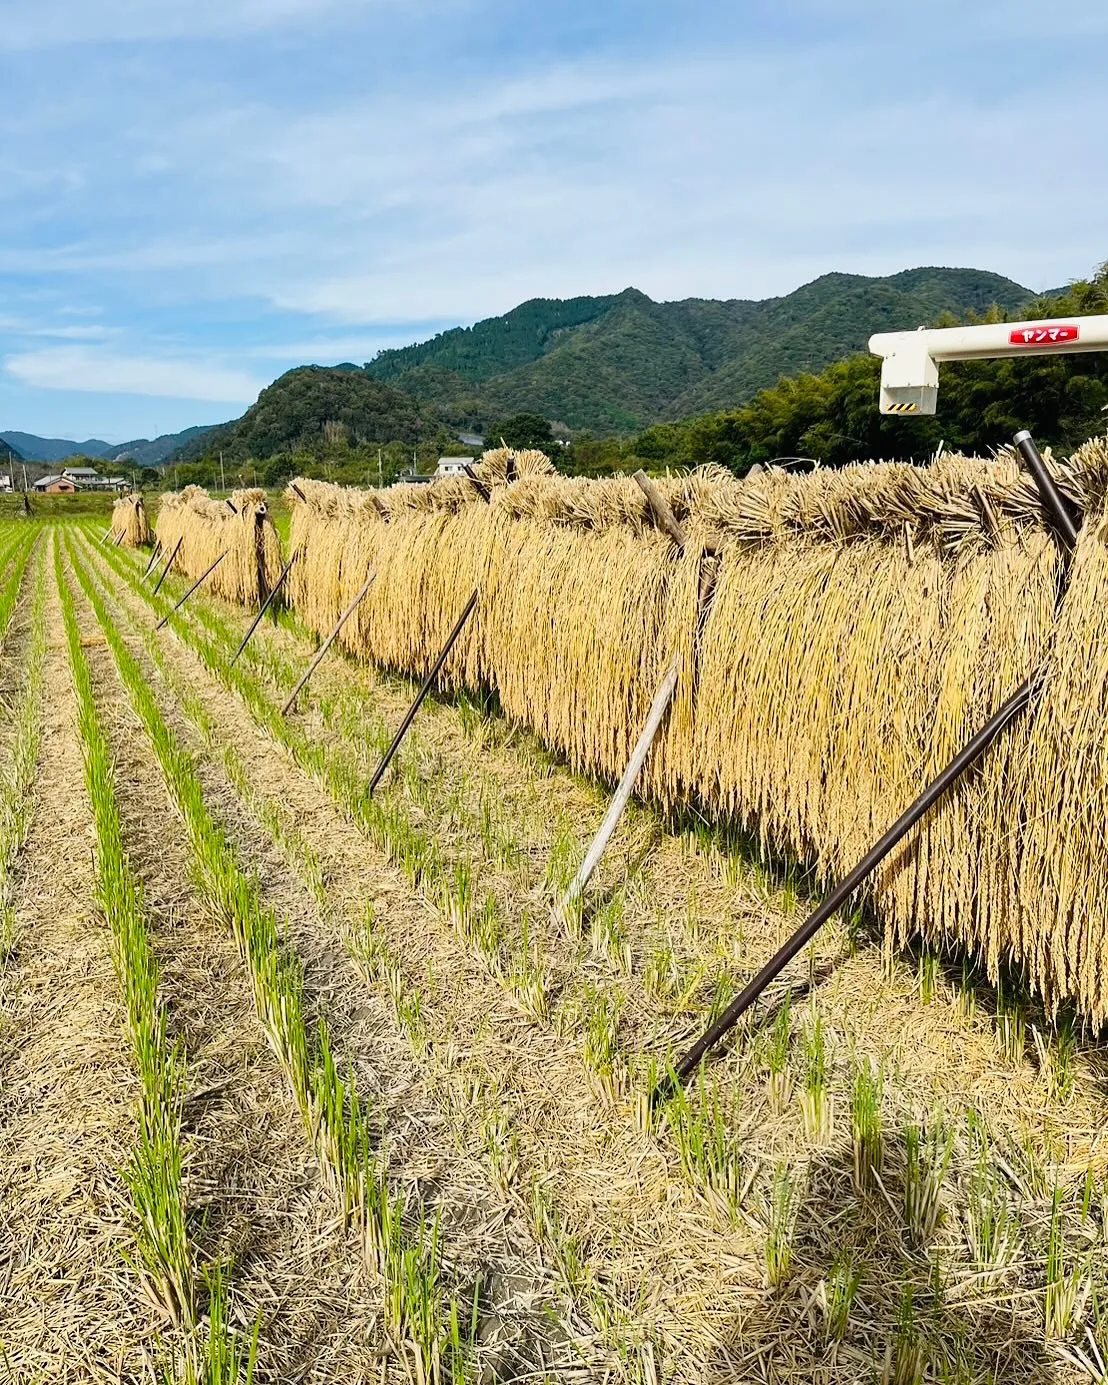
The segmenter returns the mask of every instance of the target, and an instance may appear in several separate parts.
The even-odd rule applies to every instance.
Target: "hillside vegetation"
[[[1014,312],[1032,297],[1030,291],[1002,276],[971,269],[917,268],[884,278],[830,273],[786,296],[759,301],[691,299],[659,304],[632,287],[615,296],[566,300],[531,300],[503,316],[440,334],[426,343],[382,353],[364,369],[433,406],[453,422],[481,424],[514,412],[533,411],[573,429],[627,433],[656,422],[739,405],[786,375],[819,369],[865,346],[871,332],[915,327],[949,313],[983,312],[991,306]]]
[[[660,305],[633,290],[605,298],[530,301],[513,312],[399,351],[385,352],[368,366],[300,367],[277,379],[239,421],[205,432],[176,454],[172,483],[220,484],[222,452],[228,479],[276,486],[297,472],[353,484],[388,482],[413,463],[428,469],[441,451],[462,452],[456,433],[466,420],[517,445],[545,445],[532,430],[573,417],[601,417],[594,429],[574,429],[572,446],[556,449],[559,469],[588,474],[715,462],[740,471],[754,462],[799,456],[835,465],[860,457],[927,457],[940,442],[980,453],[1002,444],[1020,427],[1031,427],[1042,443],[1067,448],[1104,429],[1108,399],[1108,361],[1097,355],[1020,358],[945,366],[935,419],[884,419],[876,412],[880,362],[862,349],[872,331],[1011,317],[1061,316],[1108,311],[1108,277],[1103,270],[1061,292],[1034,299],[1012,281],[978,271],[917,269],[882,280],[830,274],[784,298],[750,303],[697,300]],[[512,424],[527,425],[527,436],[512,434]]]
[[[1010,358],[945,364],[941,367],[937,414],[926,418],[883,417],[877,412],[880,360],[866,353],[854,355],[816,374],[806,373],[787,378],[758,393],[745,407],[644,430],[629,449],[610,443],[578,444],[579,466],[603,472],[615,464],[627,466],[627,451],[654,465],[688,466],[712,461],[740,471],[754,463],[799,456],[834,465],[865,458],[926,458],[941,444],[980,454],[1009,442],[1015,431],[1028,427],[1041,443],[1068,450],[1094,434],[1105,432],[1108,403],[1108,355],[1100,353]],[[1034,300],[1022,310],[1029,317],[1062,317],[1108,312],[1108,269],[1101,267],[1090,281],[1079,281],[1063,292]],[[613,446],[619,449],[618,463],[613,463]]]

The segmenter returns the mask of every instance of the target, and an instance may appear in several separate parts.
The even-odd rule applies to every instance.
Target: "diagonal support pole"
[[[604,818],[577,874],[553,911],[552,917],[565,927],[582,900],[588,884],[625,810],[651,746],[663,722],[675,692],[678,675],[678,661],[676,656],[658,686],[642,730]],[[660,488],[640,469],[632,478],[642,491],[658,528],[666,532],[680,550],[685,549],[687,537]],[[716,574],[715,564],[709,560],[701,564],[697,609],[698,623],[710,597]],[[714,555],[706,553],[702,556],[709,559]]]
[[[144,583],[146,579],[162,551],[162,547],[160,541],[155,538],[150,557],[141,579]]]
[[[155,596],[172,568],[183,543],[183,536],[179,537],[175,546],[171,553],[153,590]]]
[[[678,677],[678,662],[675,658],[659,683],[640,734],[606,814],[579,870],[554,911],[555,918],[564,924],[570,917],[582,898],[589,882],[625,810],[650,749],[671,703]]]
[[[371,570],[359,592],[340,616],[336,624],[306,670],[299,680],[281,709],[281,715],[286,716],[294,704],[299,694],[319,665],[351,615],[366,595],[376,575],[376,570]]]
[[[988,750],[1008,727],[1037,701],[1046,680],[1045,664],[1017,689],[905,811],[863,858],[832,890],[792,936],[763,967],[710,1028],[702,1034],[679,1061],[671,1077],[656,1088],[652,1098],[657,1101],[690,1076],[704,1057],[722,1040],[785,967],[798,954],[919,821]],[[1031,470],[1058,547],[1067,561],[1059,594],[1060,602],[1068,582],[1069,562],[1078,532],[1060,494],[1028,432],[1017,433],[1014,443]]]
[[[288,560],[274,585],[269,592],[231,660],[229,666],[233,666],[254,634],[270,606],[274,601],[289,574],[291,568],[299,555],[300,550],[296,549]]]
[[[159,630],[166,625],[171,615],[177,612],[189,598],[215,569],[226,556],[226,551],[219,555],[209,567],[188,589],[179,599],[172,609],[158,624],[154,629]]]
[[[478,602],[479,588],[474,590],[461,614],[448,636],[446,642],[408,709],[390,745],[384,754],[368,785],[367,796],[372,797],[422,704],[442,669],[449,654]]]

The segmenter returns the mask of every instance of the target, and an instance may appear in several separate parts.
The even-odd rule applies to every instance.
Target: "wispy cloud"
[[[244,405],[253,399],[264,382],[240,370],[207,366],[193,361],[179,361],[120,356],[83,347],[58,347],[11,355],[4,360],[4,370],[16,380],[39,389],[148,396]]]
[[[338,7],[339,0],[194,0],[184,5],[175,0],[34,0],[8,0],[0,14],[0,47],[26,49],[90,43],[151,41],[206,37],[221,38],[273,28],[318,16]],[[347,10],[367,9],[382,0],[341,0]]]

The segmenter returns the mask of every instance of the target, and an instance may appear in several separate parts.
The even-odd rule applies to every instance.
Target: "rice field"
[[[274,553],[245,504],[246,559],[173,611],[199,571],[172,570],[155,595],[144,548],[106,541],[101,522],[0,521],[0,1156],[0,1357],[12,1381],[185,1382],[637,1382],[1071,1382],[1108,1380],[1108,1148],[1103,1137],[1108,1050],[1072,1006],[1044,1007],[1022,972],[978,954],[955,930],[895,930],[861,907],[832,921],[689,1087],[651,1099],[675,1058],[799,923],[818,885],[803,856],[661,793],[628,809],[579,911],[553,913],[606,809],[618,743],[590,764],[456,675],[426,703],[377,794],[365,788],[417,685],[334,648],[285,718],[280,712],[334,614],[280,610],[233,661]],[[350,639],[406,636],[356,623]],[[1025,580],[1043,581],[1037,552]]]

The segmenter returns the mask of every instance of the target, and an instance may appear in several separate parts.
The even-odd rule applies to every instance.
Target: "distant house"
[[[466,474],[467,468],[471,466],[473,459],[468,456],[460,457],[439,457],[435,477],[436,478],[457,476]]]
[[[63,468],[61,475],[74,482],[79,486],[95,486],[101,479],[94,468],[84,467]]]
[[[485,441],[482,436],[470,433],[458,433],[457,438],[464,446],[471,447],[483,447]]]
[[[44,476],[34,483],[34,488],[37,492],[47,494],[72,494],[78,490],[77,484],[70,478],[64,474]]]
[[[12,478],[10,474],[0,475],[0,492],[7,493],[11,493],[13,490]]]

